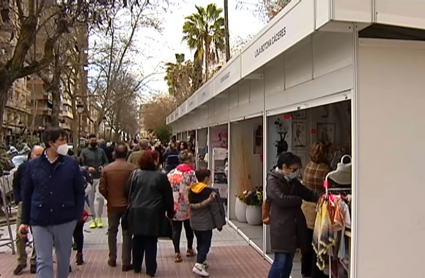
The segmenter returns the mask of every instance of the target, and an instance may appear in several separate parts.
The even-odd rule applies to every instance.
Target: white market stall
[[[227,128],[228,135],[229,187],[228,219],[257,250],[270,260],[268,226],[237,226],[234,211],[240,177],[237,152],[240,138],[248,143],[251,161],[250,179],[265,186],[267,172],[273,167],[278,150],[287,149],[299,155],[306,164],[309,160],[309,144],[323,136],[352,155],[352,195],[350,277],[361,278],[421,276],[421,250],[425,245],[425,224],[421,220],[425,215],[422,205],[425,200],[425,190],[421,173],[425,149],[422,143],[425,133],[421,119],[425,118],[425,18],[425,1],[367,0],[294,0],[281,12],[211,79],[180,107],[167,117],[167,123],[173,127],[173,133],[183,138],[187,132],[196,129],[208,134],[207,148],[211,142],[211,130],[218,126]],[[262,151],[258,154],[255,131],[262,124]]]

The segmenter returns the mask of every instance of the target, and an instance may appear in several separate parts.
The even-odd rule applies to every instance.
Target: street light
[[[106,138],[105,125],[107,118],[108,117],[104,116],[102,122],[103,135],[103,139],[106,140]]]
[[[77,106],[77,111],[80,115],[81,114],[84,112],[84,105],[82,103],[78,103]]]
[[[82,122],[81,119],[82,114],[84,111],[84,105],[82,103],[78,103],[76,107],[77,107],[77,111],[79,115],[78,133],[78,144],[79,144],[81,136],[81,128],[82,130],[81,123]]]

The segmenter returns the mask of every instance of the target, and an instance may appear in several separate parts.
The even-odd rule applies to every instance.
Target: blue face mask
[[[286,175],[290,180],[293,180],[298,178],[299,176],[299,170],[296,171]]]

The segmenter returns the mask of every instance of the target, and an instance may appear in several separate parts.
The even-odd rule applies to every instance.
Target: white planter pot
[[[257,226],[262,224],[262,207],[260,206],[247,206],[246,213],[246,218],[249,225]]]
[[[238,199],[240,198],[236,197],[235,208],[235,215],[238,222],[245,223],[247,222],[246,215],[246,213],[247,205],[240,200]]]

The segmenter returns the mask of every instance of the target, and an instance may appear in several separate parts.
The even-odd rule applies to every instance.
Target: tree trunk
[[[228,6],[228,0],[224,0],[224,18],[225,22],[224,26],[225,30],[225,38],[226,56],[226,63],[229,59],[230,61],[230,53],[229,30],[229,25]]]
[[[209,77],[209,60],[210,44],[208,38],[205,38],[205,74],[206,80],[204,81],[208,81]]]
[[[51,125],[54,127],[59,127],[60,106],[61,102],[60,81],[60,60],[59,55],[55,55],[54,62],[54,70],[53,77],[50,90],[52,94],[53,100],[53,104],[51,120]]]
[[[13,87],[13,79],[9,73],[4,70],[0,70],[0,140],[3,140],[0,143],[4,143],[5,133],[2,123],[3,123],[3,119],[6,106],[6,104],[10,96],[12,85]]]
[[[72,127],[72,132],[73,144],[74,152],[76,153],[78,152],[79,144],[79,139],[80,141],[79,135],[79,128],[80,130],[79,123],[79,115],[76,106],[75,100],[73,99],[71,99],[71,106],[73,117],[72,124],[71,129]]]

